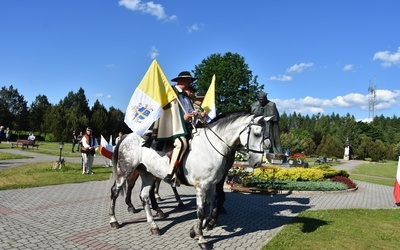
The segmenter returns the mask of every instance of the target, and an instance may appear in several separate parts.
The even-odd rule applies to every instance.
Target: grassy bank
[[[365,249],[398,249],[400,241],[400,230],[399,226],[400,220],[400,209],[381,209],[377,210],[361,209],[342,209],[338,210],[304,211],[294,218],[291,223],[285,226],[281,232],[262,248],[263,250],[272,249],[276,250],[319,249],[333,250],[342,249],[364,250]]]

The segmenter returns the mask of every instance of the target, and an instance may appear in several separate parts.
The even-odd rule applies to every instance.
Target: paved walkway
[[[28,164],[42,162],[55,162],[59,160],[59,156],[50,155],[35,153],[35,149],[30,149],[22,150],[14,148],[14,149],[11,148],[7,149],[0,149],[0,152],[22,155],[26,156],[31,158],[15,159],[0,161],[0,170],[11,167],[18,166],[24,164]],[[76,157],[67,157],[61,156],[68,162],[81,163],[81,153],[76,152]],[[106,165],[107,159],[100,154],[96,154],[94,164],[97,165]]]
[[[45,187],[0,191],[0,249],[147,249],[175,249],[200,249],[196,240],[189,237],[189,228],[196,223],[195,194],[192,187],[181,186],[178,190],[186,206],[186,209],[178,209],[171,190],[166,184],[162,182],[161,195],[164,199],[159,205],[170,217],[156,220],[162,232],[161,236],[152,236],[142,211],[136,214],[128,213],[122,197],[117,200],[116,215],[122,226],[119,230],[110,227],[108,213],[111,181],[97,181],[85,183],[58,185]],[[357,182],[359,189],[353,192],[294,192],[290,194],[280,194],[273,196],[258,194],[247,194],[230,192],[226,193],[228,214],[221,216],[215,229],[204,232],[212,249],[259,249],[271,239],[300,212],[306,210],[341,208],[395,209],[393,194],[393,187]],[[139,185],[137,185],[132,196],[135,207],[141,208],[139,197]],[[351,161],[339,167],[350,171],[361,162]],[[39,160],[48,156],[36,156]]]

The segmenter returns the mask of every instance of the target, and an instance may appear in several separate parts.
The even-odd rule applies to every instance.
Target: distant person
[[[122,138],[123,134],[122,132],[119,132],[118,137],[116,137],[115,141],[115,145],[117,145]]]
[[[82,158],[82,162],[83,170],[82,174],[93,174],[92,168],[93,166],[95,151],[98,146],[98,142],[96,138],[93,136],[92,132],[93,132],[91,128],[89,126],[86,130],[86,134],[82,137],[81,143],[82,147],[81,146]]]
[[[75,150],[75,146],[78,142],[78,139],[76,134],[74,130],[72,133],[72,139],[71,137],[72,141],[72,153],[75,153],[74,148]]]
[[[197,128],[204,127],[204,124],[207,113],[201,106],[202,103],[204,99],[204,95],[202,94],[196,94],[195,88],[191,85],[184,90],[193,101],[193,107],[194,111],[193,113],[194,115],[192,119],[192,125]]]
[[[4,136],[4,127],[2,126],[0,126],[0,145],[1,143],[1,142]]]
[[[278,110],[275,103],[267,99],[267,93],[261,91],[258,95],[258,101],[251,105],[251,111],[253,114],[267,116],[273,116],[269,121],[265,123],[264,132],[264,136],[270,139],[271,142],[270,153],[282,154],[282,149],[280,137],[280,133],[279,122],[280,118]]]
[[[78,149],[77,149],[79,153],[81,150],[81,141],[83,136],[83,132],[81,130],[80,133],[77,137],[78,148],[77,146]]]
[[[28,140],[33,142],[34,144],[35,142],[36,137],[35,137],[34,133],[31,133],[30,135],[29,133]]]
[[[6,139],[7,143],[9,143],[11,139],[11,129],[10,131],[9,127],[7,127],[6,132]]]

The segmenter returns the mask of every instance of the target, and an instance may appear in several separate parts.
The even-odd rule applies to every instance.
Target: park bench
[[[17,148],[20,144],[21,145],[22,149],[27,148],[28,150],[29,146],[33,148],[36,147],[37,150],[39,146],[39,145],[34,143],[36,142],[31,140],[25,140],[19,139],[15,142],[11,142],[11,146],[13,149],[15,145]]]

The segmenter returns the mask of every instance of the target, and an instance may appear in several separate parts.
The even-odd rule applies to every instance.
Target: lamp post
[[[53,165],[53,169],[61,169],[61,168],[64,163],[64,159],[61,159],[62,151],[62,150],[64,146],[64,142],[62,140],[59,144],[60,153],[59,160],[54,163]]]
[[[349,161],[350,159],[350,146],[349,139],[347,138],[344,145],[345,149],[344,155],[343,159]]]
[[[60,165],[62,163],[61,158],[62,151],[64,146],[64,142],[62,140],[59,144],[60,153],[59,160]]]

